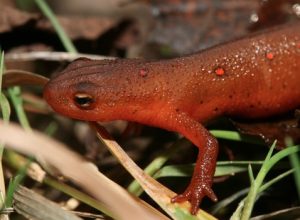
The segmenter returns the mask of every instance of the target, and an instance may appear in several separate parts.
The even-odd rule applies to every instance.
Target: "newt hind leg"
[[[218,201],[216,196],[211,188],[213,181],[213,177],[215,170],[216,163],[216,159],[218,154],[218,145],[217,141],[201,124],[184,113],[175,115],[178,123],[173,124],[172,130],[179,132],[183,135],[199,148],[199,152],[196,164],[191,181],[184,193],[178,195],[171,199],[172,202],[180,202],[189,201],[191,204],[191,213],[196,214],[199,208],[200,203],[205,196],[209,197],[212,201]]]

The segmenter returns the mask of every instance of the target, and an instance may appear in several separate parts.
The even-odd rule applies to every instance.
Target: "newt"
[[[267,117],[286,112],[300,106],[300,22],[273,28],[266,31],[253,34],[241,39],[221,44],[194,54],[167,60],[152,61],[140,59],[92,60],[85,58],[77,59],[70,64],[59,74],[50,80],[44,89],[44,98],[55,111],[63,115],[76,119],[87,121],[101,121],[124,120],[162,128],[171,131],[177,132],[183,135],[199,148],[198,156],[191,182],[185,191],[173,198],[172,202],[191,201],[191,214],[196,214],[201,200],[206,196],[215,202],[217,198],[212,189],[213,176],[215,169],[218,152],[218,142],[208,131],[203,124],[219,116],[225,116],[251,118]]]

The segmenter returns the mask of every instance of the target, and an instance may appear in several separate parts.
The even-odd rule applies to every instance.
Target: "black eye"
[[[84,93],[78,93],[76,94],[75,94],[74,98],[75,104],[81,108],[86,109],[90,109],[91,107],[94,102],[94,100],[92,96],[88,94]]]

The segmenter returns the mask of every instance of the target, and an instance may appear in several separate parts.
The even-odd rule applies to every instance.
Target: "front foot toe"
[[[178,195],[171,199],[171,202],[175,202],[179,203],[183,202],[188,201],[191,203],[191,211],[190,209],[191,214],[196,215],[197,212],[199,208],[199,206],[202,200],[205,196],[209,197],[212,201],[217,201],[217,198],[210,186],[209,186],[206,184],[202,184],[197,186],[191,185],[189,186],[184,193]]]

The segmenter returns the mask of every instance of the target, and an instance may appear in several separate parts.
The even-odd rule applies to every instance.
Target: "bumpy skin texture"
[[[97,61],[84,58],[74,61],[60,74],[49,81],[44,90],[44,97],[54,110],[64,115],[77,119],[89,121],[107,121],[121,119],[158,127],[181,133],[199,148],[199,155],[191,182],[186,191],[172,199],[173,202],[190,201],[192,205],[191,213],[195,214],[203,197],[207,196],[216,201],[216,197],[211,188],[218,150],[218,143],[201,124],[220,115],[226,115],[253,118],[269,116],[287,111],[300,106],[300,22],[290,25],[282,26],[235,41],[220,45],[198,53],[183,57],[164,61],[148,61],[140,59],[126,59]]]

